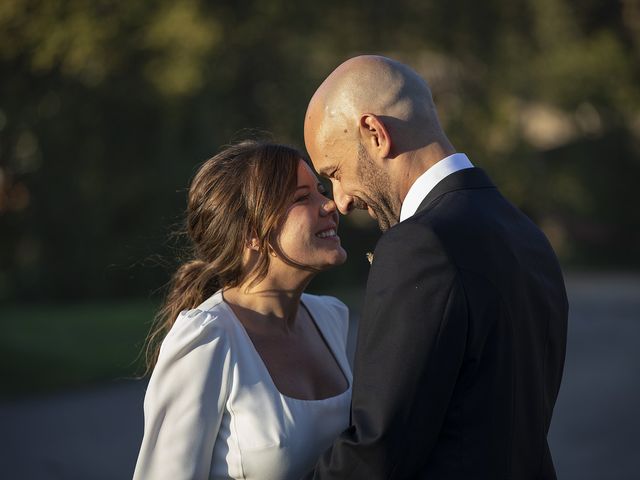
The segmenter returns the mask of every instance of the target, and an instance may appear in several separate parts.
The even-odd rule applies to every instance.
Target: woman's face
[[[287,211],[283,222],[277,233],[276,246],[285,263],[290,263],[316,270],[323,270],[345,262],[347,255],[341,244],[337,234],[339,219],[335,203],[325,195],[324,188],[310,168],[302,159],[298,164],[297,177],[297,188],[294,194],[293,200]]]

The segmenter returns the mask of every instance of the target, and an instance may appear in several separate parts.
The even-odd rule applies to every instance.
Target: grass
[[[0,386],[0,394],[4,396],[47,391],[85,384],[103,380],[135,376],[141,372],[141,349],[157,306],[148,300],[64,305],[34,306],[27,305],[0,307],[0,376],[3,380]]]
[[[11,396],[47,392],[113,379],[134,377],[142,373],[142,346],[157,308],[156,304],[148,300],[134,300],[60,305],[26,305],[0,306],[0,396]],[[337,296],[354,311],[358,311],[362,298],[363,290],[352,288],[341,291]],[[315,289],[314,293],[335,295],[335,291],[324,291]]]

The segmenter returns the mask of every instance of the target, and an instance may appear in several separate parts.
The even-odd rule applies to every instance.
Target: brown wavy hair
[[[270,241],[291,201],[297,185],[297,168],[299,160],[306,160],[302,153],[292,147],[262,141],[246,140],[227,147],[200,166],[189,188],[185,233],[191,245],[192,259],[181,265],[173,275],[163,305],[157,314],[145,346],[146,374],[150,373],[156,363],[161,343],[181,311],[194,308],[221,288],[237,286],[249,279],[253,285],[263,279],[268,270],[271,247]],[[244,272],[242,263],[244,247],[250,238],[257,238],[260,257],[252,272]]]

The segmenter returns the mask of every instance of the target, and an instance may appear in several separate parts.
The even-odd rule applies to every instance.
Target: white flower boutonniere
[[[374,254],[371,252],[367,252],[366,255],[366,257],[370,265],[372,265],[374,258]]]

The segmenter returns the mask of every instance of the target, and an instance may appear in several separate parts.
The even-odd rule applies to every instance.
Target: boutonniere
[[[372,265],[374,258],[374,254],[371,252],[367,252],[366,255],[366,257],[370,265]]]

